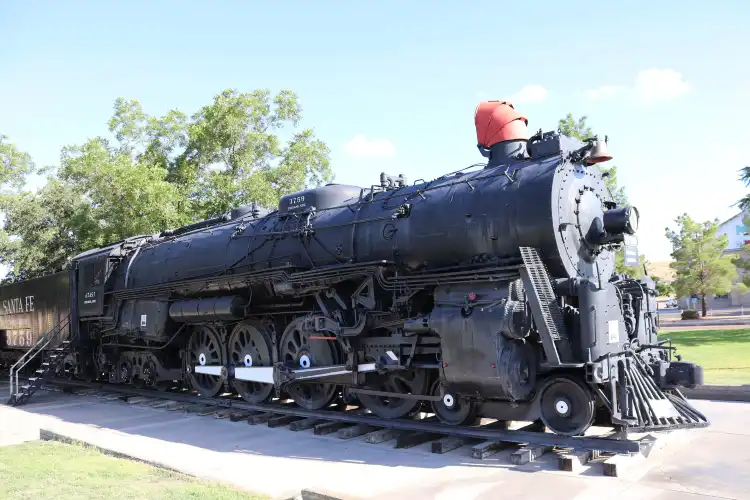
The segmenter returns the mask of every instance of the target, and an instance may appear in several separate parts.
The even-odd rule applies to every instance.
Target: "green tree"
[[[596,135],[586,123],[588,117],[584,115],[577,119],[569,112],[565,118],[560,119],[558,123],[558,129],[565,135],[581,140],[589,139]],[[600,167],[604,175],[605,182],[611,193],[615,201],[620,205],[628,205],[628,199],[624,187],[618,186],[617,171],[617,167],[613,165],[608,167],[600,163]]]
[[[744,271],[741,281],[735,285],[734,290],[742,295],[750,289],[750,259],[742,255],[750,255],[750,244],[745,244],[739,254],[733,256],[733,262],[738,270]],[[743,218],[743,223],[746,227],[750,227],[750,217],[747,213],[750,209],[750,194],[747,194],[736,203],[741,209],[746,214]],[[750,185],[750,167],[743,167],[740,171],[740,180],[744,183],[746,187]],[[749,232],[745,232],[746,235],[750,234]]]
[[[9,279],[23,279],[60,270],[76,253],[140,234],[148,234],[222,214],[238,206],[253,202],[273,209],[282,195],[333,180],[328,147],[309,129],[298,130],[302,109],[294,92],[284,90],[273,96],[265,89],[242,94],[234,90],[225,90],[191,116],[174,109],[159,118],[146,114],[138,101],[117,98],[109,125],[115,141],[96,136],[79,145],[62,148],[60,165],[49,170],[46,185],[37,192],[6,193],[0,200],[0,208],[6,215],[0,238],[0,262],[10,267]],[[0,180],[15,181],[33,169],[31,158],[9,145],[0,143],[0,153],[5,169]]]
[[[672,295],[674,292],[672,285],[667,283],[664,283],[660,277],[656,276],[652,276],[653,282],[654,280],[657,295],[662,297]]]
[[[89,204],[84,218],[73,229],[84,249],[92,248],[139,234],[149,234],[190,221],[189,217],[179,210],[184,197],[177,186],[167,181],[167,170],[158,163],[146,160],[134,160],[130,155],[110,146],[104,138],[93,138],[83,145],[63,148],[61,155],[61,166],[57,174],[60,180],[76,187],[75,191],[80,193]]]
[[[741,270],[745,271],[744,276],[734,289],[739,293],[746,293],[750,287],[750,264],[750,260],[742,255],[750,255],[750,244],[744,244],[738,253],[732,255],[732,261],[738,271]],[[750,227],[750,216],[746,215],[743,219],[743,223],[746,227]],[[743,234],[748,234],[748,231]]]
[[[741,169],[739,179],[744,183],[746,187],[750,186],[750,166],[746,166]],[[750,194],[747,194],[736,203],[744,211],[750,211]]]
[[[89,214],[91,208],[75,185],[52,178],[37,192],[22,192],[4,196],[0,202],[0,208],[5,216],[4,228],[0,233],[0,263],[8,267],[8,273],[4,280],[9,281],[29,279],[60,270],[65,266],[69,257],[84,248],[81,243],[82,235],[95,233],[97,228],[94,220]]]
[[[30,155],[20,150],[13,144],[9,142],[7,136],[0,134],[0,185],[9,185],[15,188],[21,188],[25,183],[26,177],[31,174],[36,173],[36,167]]]
[[[582,116],[576,120],[572,113],[568,113],[565,117],[559,120],[558,126],[559,131],[563,134],[583,141],[596,135],[587,124],[587,116]],[[614,200],[621,206],[628,204],[628,198],[624,187],[618,186],[617,171],[617,167],[613,165],[609,167],[599,164],[603,174],[605,182]],[[646,262],[644,255],[639,256],[640,266],[626,266],[624,259],[624,251],[621,250],[615,253],[615,273],[620,274],[625,274],[634,278],[642,277],[643,273],[643,267]]]
[[[722,255],[728,244],[728,239],[726,235],[717,236],[718,220],[699,223],[690,218],[686,213],[674,219],[678,226],[677,232],[666,227],[666,236],[671,241],[673,248],[672,256],[674,260],[669,266],[675,270],[674,291],[681,296],[691,296],[695,294],[701,299],[702,317],[706,317],[706,296],[729,293],[732,289],[732,282],[737,276],[737,271],[730,255]]]
[[[176,186],[185,194],[185,209],[193,218],[200,219],[220,215],[237,206],[253,202],[272,208],[283,195],[333,180],[328,148],[309,128],[291,132],[285,143],[278,133],[284,126],[297,127],[301,119],[302,109],[296,94],[284,89],[272,97],[268,90],[258,90],[248,93],[240,93],[234,90],[225,90],[190,117],[174,109],[161,118],[146,115],[138,101],[116,100],[114,114],[108,125],[120,143],[122,151],[132,156],[137,161],[159,166],[167,171],[166,181]]]

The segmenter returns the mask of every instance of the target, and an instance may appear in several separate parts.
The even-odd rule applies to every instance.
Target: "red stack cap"
[[[477,107],[475,113],[475,122],[478,144],[486,148],[498,143],[511,140],[527,140],[529,136],[527,127],[528,119],[516,111],[511,103],[507,101],[492,100],[481,102]]]

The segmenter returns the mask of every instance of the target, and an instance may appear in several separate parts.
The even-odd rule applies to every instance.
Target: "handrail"
[[[52,342],[56,339],[63,330],[70,322],[70,313],[66,317],[61,320],[41,337],[34,346],[33,346],[10,368],[10,398],[13,399],[18,392],[19,382],[19,372]]]

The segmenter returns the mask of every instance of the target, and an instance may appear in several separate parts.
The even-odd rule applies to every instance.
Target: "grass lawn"
[[[127,499],[160,500],[173,499],[260,500],[264,498],[235,490],[230,487],[207,482],[133,461],[111,457],[86,447],[50,441],[33,441],[18,445],[0,447],[0,500],[18,500],[73,499],[80,500],[99,499],[114,500]]]
[[[659,339],[671,338],[674,345],[678,348],[677,353],[682,355],[684,361],[693,362],[702,366],[704,370],[705,383],[712,385],[739,385],[750,384],[750,328],[738,329],[695,330],[683,331],[660,331]]]

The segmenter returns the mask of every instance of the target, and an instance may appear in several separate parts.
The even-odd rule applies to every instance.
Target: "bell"
[[[594,141],[593,146],[589,155],[586,159],[588,164],[592,164],[604,162],[611,160],[612,156],[608,153],[606,137],[604,141],[598,140]]]

